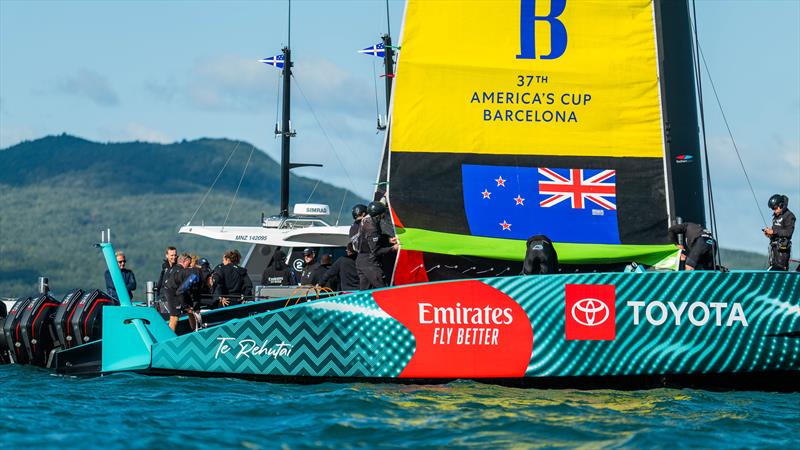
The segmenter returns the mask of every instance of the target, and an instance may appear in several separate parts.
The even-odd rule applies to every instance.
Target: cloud
[[[117,142],[139,141],[165,144],[177,141],[169,134],[160,130],[138,122],[129,122],[125,124],[106,126],[100,126],[94,130],[94,135],[83,133],[90,139],[98,141]]]
[[[100,106],[109,107],[120,105],[119,97],[112,87],[107,78],[93,71],[86,69],[80,69],[77,73],[64,79],[57,83],[55,90],[60,93],[82,97],[86,98]]]
[[[708,141],[711,172],[714,188],[731,189],[747,186],[742,167],[743,164],[756,192],[763,190],[769,191],[796,190],[800,187],[800,141],[783,137],[778,135],[773,135],[759,144],[759,148],[754,148],[748,144],[736,143],[743,163],[739,163],[732,141],[727,137],[710,137]]]
[[[127,140],[135,140],[148,142],[165,143],[163,144],[174,142],[174,140],[166,133],[146,126],[139,123],[129,123],[125,128],[123,134]]]
[[[721,247],[738,248],[761,252],[765,252],[766,241],[760,231],[769,222],[771,213],[766,207],[767,198],[774,193],[782,193],[788,195],[795,205],[800,204],[800,141],[775,135],[767,137],[755,147],[746,143],[737,142],[739,152],[755,193],[750,190],[732,143],[729,137],[709,137],[708,141],[717,220]]]
[[[281,91],[280,70],[260,63],[253,59],[234,55],[222,55],[196,61],[188,73],[183,76],[183,80],[172,79],[164,80],[147,80],[144,89],[154,97],[165,102],[179,101],[194,108],[217,112],[255,113],[274,110]],[[314,111],[327,111],[331,113],[360,114],[374,107],[374,100],[371,86],[365,84],[365,80],[357,79],[351,72],[322,57],[295,63],[293,85],[293,111],[308,110],[307,99]]]

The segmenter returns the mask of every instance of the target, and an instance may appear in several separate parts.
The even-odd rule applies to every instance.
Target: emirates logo
[[[605,303],[597,299],[591,298],[586,298],[576,302],[571,309],[571,315],[574,320],[582,325],[591,327],[601,325],[607,321],[609,317],[609,309]]]

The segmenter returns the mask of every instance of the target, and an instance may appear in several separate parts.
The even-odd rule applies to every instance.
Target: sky
[[[278,160],[281,142],[272,136],[277,116],[279,71],[255,61],[278,54],[287,41],[287,1],[32,1],[0,0],[0,149],[27,140],[64,132],[100,142],[140,140],[166,143],[212,136],[248,141]],[[735,141],[754,188],[756,201],[748,188],[705,70],[703,75],[707,139],[721,246],[765,252],[767,240],[759,233],[769,215],[765,202],[773,192],[790,196],[790,206],[800,211],[800,0],[696,0],[699,41]],[[357,54],[357,50],[375,44],[387,28],[385,0],[337,1],[297,0],[292,3],[292,50],[295,61],[292,124],[298,135],[293,141],[293,162],[320,162],[326,167],[297,169],[294,173],[324,179],[369,198],[373,189],[383,137],[375,128],[376,111],[375,81],[378,85],[379,110],[384,109],[381,81],[372,74],[381,70],[381,59]],[[389,0],[391,33],[396,42],[400,31],[404,1]]]

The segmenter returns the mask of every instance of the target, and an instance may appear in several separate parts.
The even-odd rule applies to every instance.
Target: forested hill
[[[143,288],[145,281],[157,278],[165,245],[177,245],[179,250],[199,253],[216,263],[229,244],[177,234],[178,227],[188,221],[229,156],[233,155],[193,223],[222,224],[227,213],[252,147],[249,143],[223,139],[202,139],[163,145],[143,142],[98,143],[68,135],[59,135],[26,142],[0,150],[0,297],[30,294],[39,275],[48,276],[54,290],[61,292],[74,287],[102,287],[103,260],[92,244],[99,240],[101,230],[111,227],[115,247],[126,251],[129,264]],[[280,194],[280,168],[276,162],[260,150],[255,149],[227,223],[231,225],[258,225],[262,213],[277,214]],[[313,179],[291,176],[292,204],[306,201],[313,190],[312,202],[330,204],[335,215],[345,196],[345,220],[349,219],[349,206],[363,200],[348,191],[323,183]]]
[[[231,153],[237,149],[193,223],[222,224],[251,149],[250,144],[226,139],[203,139],[164,145],[140,142],[102,144],[63,134],[22,143],[0,151],[0,298],[33,294],[38,276],[47,276],[54,292],[63,293],[72,288],[104,288],[103,274],[105,267],[99,251],[92,245],[100,239],[100,231],[111,227],[115,248],[126,251],[128,267],[134,271],[141,287],[135,292],[137,298],[143,294],[145,281],[157,279],[165,246],[174,244],[182,252],[191,252],[207,257],[215,264],[231,244],[176,233],[180,225],[187,222]],[[231,225],[257,225],[262,212],[273,215],[279,208],[279,165],[260,150],[256,149],[227,223]],[[292,203],[305,202],[313,190],[312,202],[328,203],[336,213],[346,191],[323,183],[311,179],[292,176]],[[766,255],[723,249],[723,264],[736,269],[765,268]],[[349,216],[349,206],[363,200],[347,192],[345,213]]]
[[[216,184],[214,193],[232,193],[236,188],[252,147],[249,143],[224,139],[202,139],[163,145],[144,142],[112,143],[99,143],[64,134],[21,143],[0,151],[0,183],[16,187],[47,184],[103,190],[117,194],[129,195],[189,193],[205,193],[230,155],[235,152]],[[238,194],[244,197],[262,200],[268,204],[276,206],[279,202],[280,165],[260,150],[255,150]],[[290,203],[305,202],[318,180],[294,176],[291,177],[292,197]],[[339,205],[345,191],[321,182],[315,193],[314,201]]]

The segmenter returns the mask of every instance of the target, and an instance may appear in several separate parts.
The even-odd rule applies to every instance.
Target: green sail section
[[[463,255],[496,259],[522,261],[526,252],[526,241],[446,233],[413,228],[398,228],[397,232],[403,249],[451,255]],[[575,264],[589,264],[623,262],[635,262],[665,269],[677,270],[679,249],[673,245],[626,245],[559,243],[554,243],[560,263]]]

